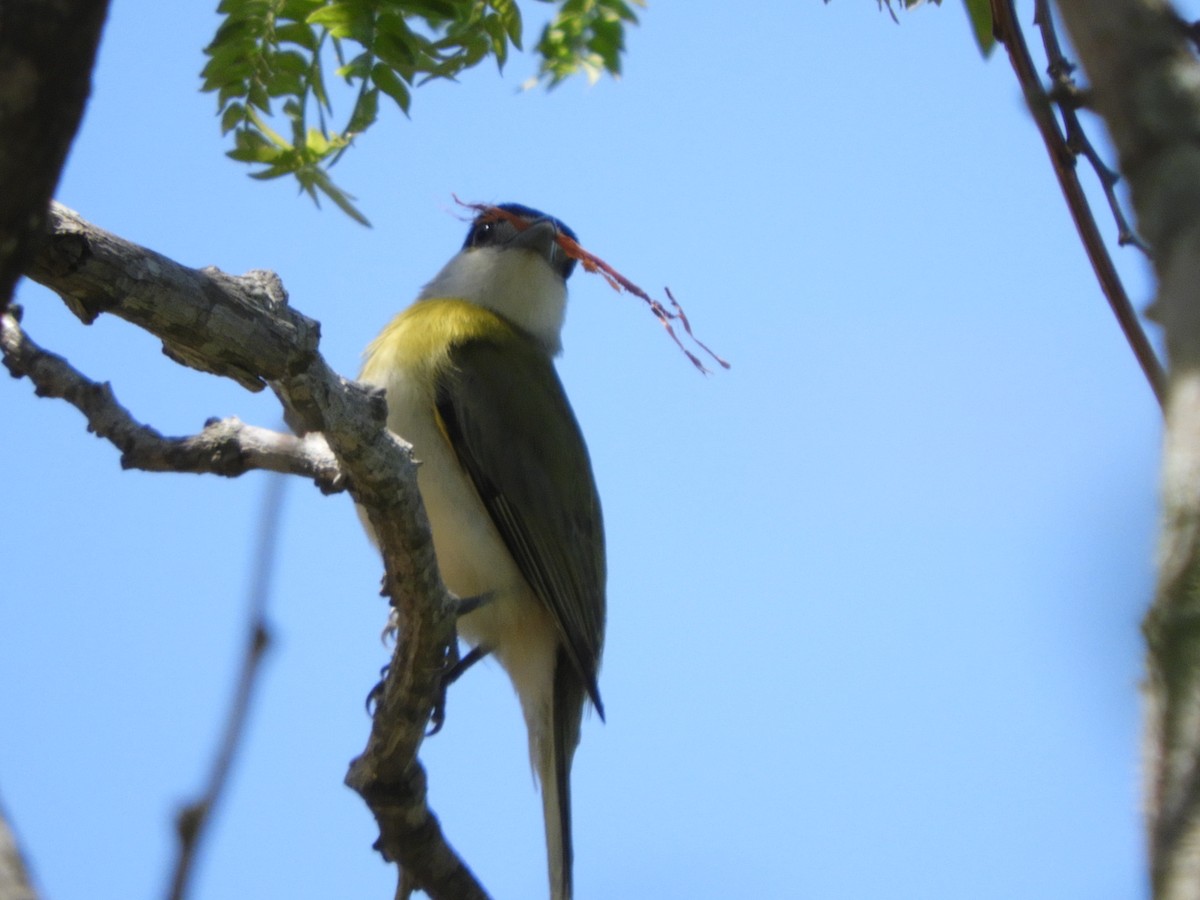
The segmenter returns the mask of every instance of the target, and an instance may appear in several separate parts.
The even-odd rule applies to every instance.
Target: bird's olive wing
[[[468,473],[495,525],[529,585],[554,616],[563,637],[566,650],[600,716],[604,716],[596,682],[605,618],[605,551],[601,509],[584,440],[550,359],[522,335],[505,340],[468,340],[454,347],[437,385],[436,405],[443,427],[464,470]]]

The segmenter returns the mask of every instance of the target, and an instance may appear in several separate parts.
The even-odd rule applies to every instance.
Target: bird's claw
[[[447,654],[446,664],[441,673],[436,697],[430,719],[431,728],[426,732],[426,736],[432,736],[438,733],[444,725],[447,689],[472,666],[490,653],[490,649],[481,645],[474,647],[464,656],[459,656],[456,638]]]
[[[389,608],[389,614],[387,622],[380,636],[381,642],[386,648],[390,643],[394,643],[399,631],[399,614],[395,607]]]
[[[368,715],[373,716],[383,692],[389,666],[385,664],[380,670],[380,679],[370,690],[365,700],[365,705]]]

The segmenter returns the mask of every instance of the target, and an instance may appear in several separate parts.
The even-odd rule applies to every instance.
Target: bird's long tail
[[[574,753],[579,741],[582,714],[586,693],[567,655],[560,649],[556,655],[553,694],[544,728],[530,728],[531,751],[541,785],[551,894],[552,900],[571,900],[573,892],[572,866],[573,858],[570,789],[570,772]]]

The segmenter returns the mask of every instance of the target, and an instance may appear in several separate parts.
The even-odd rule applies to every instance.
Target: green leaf
[[[325,196],[358,221],[366,223],[349,194],[332,183],[327,172],[355,138],[377,122],[381,94],[386,94],[408,116],[414,87],[437,78],[452,80],[490,56],[502,68],[514,49],[522,46],[523,22],[518,0],[218,0],[222,19],[207,49],[201,79],[203,90],[216,94],[221,132],[233,135],[230,157],[258,166],[251,176],[260,180],[290,176],[315,201]],[[539,78],[552,86],[579,72],[594,81],[605,73],[619,74],[625,46],[623,24],[638,22],[633,9],[645,7],[643,0],[544,0],[556,8],[552,21],[543,31],[536,51],[541,58]],[[326,65],[353,89],[332,94],[326,89]],[[334,101],[354,96],[349,110],[338,109],[342,122],[335,120]]]
[[[265,113],[270,114],[270,97],[265,87],[261,84],[256,82],[249,85],[249,88],[245,95],[248,106],[255,108]]]
[[[430,25],[435,27],[441,23],[453,21],[460,17],[461,5],[449,0],[406,0],[400,4],[406,15],[412,15],[425,19]]]
[[[361,224],[367,227],[371,227],[369,220],[356,208],[352,202],[355,198],[333,184],[325,170],[317,169],[312,174],[309,190],[311,195],[311,187],[315,187],[331,199],[342,211]]]
[[[983,56],[987,58],[993,50],[995,45],[995,39],[991,5],[990,0],[964,0],[964,4],[971,23],[975,39]]]
[[[279,9],[278,18],[285,19],[295,22],[304,22],[315,11],[323,5],[324,0],[284,0]]]
[[[378,114],[378,105],[379,91],[376,87],[361,93],[348,121],[345,130],[347,135],[352,136],[364,132],[376,121]]]
[[[270,163],[276,161],[280,156],[281,150],[265,139],[257,130],[243,129],[237,132],[235,136],[235,148],[226,154],[236,160],[244,162]]]
[[[340,2],[324,6],[311,13],[306,20],[309,24],[320,25],[327,29],[332,36],[339,38],[351,38],[363,44],[370,41],[371,22],[366,10],[356,3]]]
[[[491,39],[492,52],[496,59],[498,67],[502,70],[507,59],[508,47],[508,35],[502,20],[498,15],[491,15],[484,18],[482,24]]]
[[[416,65],[420,51],[415,40],[411,40],[407,37],[394,33],[379,33],[374,46],[375,54],[382,60],[395,68],[410,68]]]
[[[490,5],[496,12],[512,44],[519,50],[522,45],[522,21],[520,12],[515,0],[490,0]]]
[[[317,129],[312,129],[308,132],[305,147],[309,151],[308,155],[319,159],[329,155],[333,148],[333,142]]]
[[[302,47],[311,52],[315,52],[319,44],[318,36],[314,28],[302,22],[293,22],[287,24],[277,25],[275,31],[275,38],[278,43],[291,43]]]
[[[370,53],[360,53],[349,62],[335,70],[335,74],[349,82],[358,79],[365,78],[370,69],[372,58]]]
[[[228,105],[225,109],[221,117],[221,126],[222,134],[226,134],[244,121],[245,117],[245,111],[243,105],[235,102]]]
[[[381,63],[375,65],[371,73],[372,82],[381,90],[394,100],[403,112],[408,116],[411,97],[409,89],[394,71],[385,65]]]
[[[249,173],[251,178],[258,180],[270,180],[289,175],[293,175],[297,172],[294,163],[290,160],[269,167],[266,169],[255,172]]]

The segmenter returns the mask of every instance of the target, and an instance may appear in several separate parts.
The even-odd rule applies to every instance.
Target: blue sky
[[[601,684],[609,721],[587,720],[573,775],[578,898],[1134,898],[1146,895],[1139,814],[1139,623],[1152,589],[1159,418],[1155,404],[1100,295],[1005,57],[981,62],[958,2],[904,14],[898,28],[870,2],[769,0],[737,14],[729,3],[651,4],[629,37],[624,79],[520,94],[534,61],[513,57],[502,79],[489,66],[416,92],[411,121],[391,112],[336,169],[375,228],[315,208],[287,183],[256,184],[229,160],[197,75],[216,17],[203,5],[114,0],[87,116],[58,196],[93,222],[190,265],[278,271],[298,309],[321,321],[327,360],[352,376],[362,348],[459,246],[465,229],[451,198],[529,203],[565,219],[588,246],[652,292],[669,284],[704,339],[734,363],[731,372],[699,377],[635,300],[576,274],[560,369],[591,448],[608,528],[610,624]],[[173,810],[202,785],[235,673],[264,481],[121,472],[115,449],[87,435],[76,411],[5,382],[6,592],[0,603],[0,792],[48,898],[161,896],[171,860]],[[275,632],[250,730],[197,875],[195,898],[390,897],[394,875],[372,850],[373,819],[341,779],[370,727],[362,703],[385,659],[378,562],[346,497],[327,498],[299,480],[289,485],[271,620]],[[424,746],[433,803],[451,840],[498,899],[545,896],[541,823],[518,708],[503,672],[488,663],[453,687],[445,731]],[[169,363],[152,338],[114,319],[83,328],[50,293],[22,284],[29,335],[112,388],[134,414],[169,434],[194,433],[210,415],[275,425],[274,400]],[[1118,251],[1118,264],[1139,304],[1153,289],[1137,252]]]

